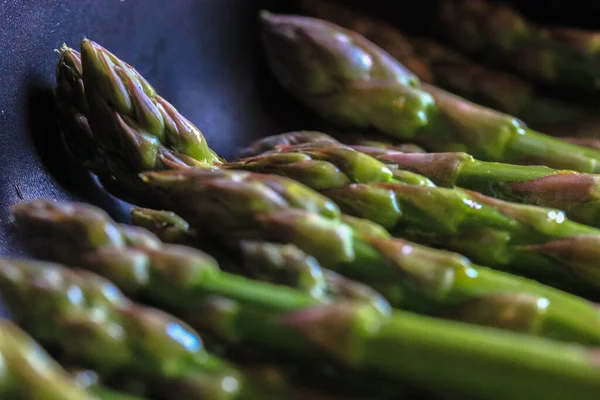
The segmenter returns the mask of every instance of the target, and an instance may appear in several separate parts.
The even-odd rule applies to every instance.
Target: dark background
[[[77,49],[83,36],[95,40],[138,69],[161,94],[201,129],[214,149],[227,158],[235,147],[247,143],[254,138],[293,129],[311,128],[316,122],[274,84],[265,66],[257,36],[257,11],[262,8],[285,12],[290,2],[243,0],[3,0],[0,6],[0,256],[25,254],[11,228],[8,207],[18,201],[37,198],[74,199],[92,202],[103,207],[119,220],[126,220],[127,207],[100,190],[85,172],[70,160],[58,143],[52,92],[57,54],[53,51],[65,43]],[[519,1],[518,6],[528,16],[539,21],[597,28],[598,2],[577,0],[547,2]],[[399,1],[372,0],[352,2],[412,31],[431,28],[420,22],[436,1]]]

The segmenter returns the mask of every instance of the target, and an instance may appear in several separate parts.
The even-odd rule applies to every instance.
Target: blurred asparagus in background
[[[597,91],[600,87],[600,54],[598,43],[600,33],[576,28],[539,26],[529,21],[508,3],[484,0],[442,0],[437,11],[436,26],[439,36],[466,52],[487,59],[487,62],[515,70],[528,76],[556,86],[573,87],[586,91]]]
[[[106,396],[97,397],[79,386],[55,360],[24,331],[7,319],[0,318],[0,353],[1,361],[0,396],[4,399],[12,399],[35,400],[39,399],[50,400],[118,400],[118,397]]]
[[[522,164],[540,164],[559,169],[569,169],[581,172],[600,172],[600,152],[568,143],[532,130],[514,117],[482,107],[430,85],[420,83],[417,77],[383,50],[358,34],[322,20],[298,16],[278,15],[262,12],[263,40],[268,60],[274,75],[288,91],[323,118],[342,127],[359,129],[374,128],[391,136],[416,143],[431,151],[465,151],[482,160]]]
[[[462,96],[474,102],[517,116],[533,127],[546,126],[560,122],[574,122],[590,116],[593,112],[591,108],[537,94],[535,85],[507,72],[491,69],[476,63],[452,49],[425,37],[410,36],[403,33],[397,28],[383,20],[364,14],[337,0],[298,0],[300,13],[332,22],[366,37],[399,61],[420,78],[422,82],[436,85]]]

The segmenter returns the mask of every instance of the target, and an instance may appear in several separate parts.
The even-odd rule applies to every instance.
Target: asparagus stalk
[[[0,355],[2,362],[0,384],[0,396],[5,399],[13,399],[34,400],[38,399],[51,400],[92,400],[96,399],[117,400],[117,397],[108,396],[102,397],[97,397],[80,387],[55,360],[50,357],[48,353],[25,332],[8,320],[3,318],[0,321]]]
[[[263,39],[269,64],[275,76],[288,91],[323,118],[341,126],[357,128],[374,128],[391,136],[410,141],[433,151],[465,151],[482,160],[522,164],[543,164],[554,168],[575,170],[581,172],[600,172],[600,152],[567,143],[532,130],[514,117],[482,107],[430,85],[420,84],[419,79],[383,50],[361,36],[331,23],[307,17],[276,15],[264,12],[260,15],[263,27]]]
[[[338,302],[328,306],[309,305],[294,312],[290,306],[257,307],[249,301],[240,301],[230,296],[213,298],[199,295],[196,301],[186,303],[182,312],[194,325],[218,334],[225,340],[262,346],[297,356],[317,355],[324,351],[331,357],[352,368],[403,381],[413,381],[440,392],[451,391],[490,398],[525,398],[533,393],[539,394],[551,399],[563,399],[568,395],[583,399],[594,398],[600,386],[600,371],[594,363],[593,350],[520,335],[449,322],[397,311],[388,316],[363,303]],[[153,298],[168,307],[180,308],[180,303],[173,302],[156,289]],[[502,374],[490,373],[492,365],[510,372]],[[458,374],[455,365],[457,359],[462,360]],[[190,287],[188,283],[180,280],[185,287]],[[172,269],[178,263],[168,263]],[[547,388],[549,382],[557,387]],[[130,283],[124,287],[138,286]],[[132,276],[121,272],[120,276]],[[190,262],[188,266],[198,264]]]
[[[179,398],[243,399],[266,398],[280,398],[286,394],[286,388],[255,380],[250,376],[204,350],[202,340],[194,330],[181,321],[161,311],[133,303],[111,282],[87,271],[70,269],[57,264],[11,259],[1,259],[0,284],[3,298],[17,321],[38,340],[48,346],[60,349],[66,360],[95,370],[104,376],[136,376],[151,388],[157,381],[174,388],[180,386]],[[138,268],[138,276],[129,275],[129,286],[135,284],[134,279],[144,280]],[[173,392],[155,394],[160,398],[172,398]]]
[[[564,210],[567,216],[578,222],[597,227],[600,225],[600,175],[561,171],[541,166],[524,166],[480,161],[465,153],[413,153],[409,154],[394,150],[392,146],[384,148],[359,145],[349,147],[373,157],[387,166],[398,179],[400,172],[422,175],[442,187],[462,187],[504,200]],[[379,171],[384,165],[374,163],[372,157],[358,156],[340,143],[323,142],[321,133],[315,134],[315,140],[310,142],[311,132],[290,132],[261,139],[248,147],[245,153],[254,153],[259,149],[266,152],[225,165],[227,167],[268,173],[285,174],[316,189],[334,188],[331,182],[347,183],[369,183],[362,177],[356,177],[355,171],[369,169]],[[326,180],[321,176],[325,166],[335,171],[344,178]],[[285,145],[287,136],[297,136],[303,134],[306,142],[295,145]],[[404,183],[419,184],[401,178],[396,180]],[[383,179],[373,179],[373,181],[392,181]]]
[[[300,9],[303,14],[332,22],[366,37],[403,64],[424,82],[439,86],[475,102],[480,102],[484,105],[519,117],[531,125],[556,123],[575,120],[591,114],[591,110],[537,94],[536,89],[531,83],[503,71],[489,69],[466,58],[459,53],[432,40],[421,37],[412,37],[406,35],[392,25],[380,19],[366,15],[347,6],[336,0],[300,0]]]
[[[440,5],[436,26],[447,41],[467,52],[478,55],[539,80],[556,85],[569,86],[589,91],[598,89],[598,64],[600,60],[600,54],[597,48],[598,32],[562,27],[548,27],[538,26],[530,22],[509,4],[493,2],[485,0],[443,0]]]

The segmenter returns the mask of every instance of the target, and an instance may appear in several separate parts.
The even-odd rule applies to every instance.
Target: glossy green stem
[[[391,319],[384,320],[370,313],[370,309],[361,309],[353,305],[339,304],[324,308],[310,309],[293,314],[277,314],[262,317],[260,326],[247,323],[259,315],[241,311],[242,306],[233,302],[220,302],[216,300],[200,308],[204,314],[222,322],[221,335],[241,341],[268,346],[275,351],[290,351],[292,344],[305,354],[309,354],[309,343],[316,344],[336,358],[355,368],[371,370],[402,382],[412,382],[431,388],[433,392],[442,393],[447,391],[496,399],[531,399],[532,393],[551,399],[567,399],[575,393],[581,399],[594,399],[600,387],[600,371],[592,353],[581,347],[565,346],[560,343],[434,319],[409,313],[395,312]],[[548,388],[549,382],[556,383],[556,388]],[[459,369],[455,368],[457,360],[461,360]],[[325,332],[333,332],[325,337]]]

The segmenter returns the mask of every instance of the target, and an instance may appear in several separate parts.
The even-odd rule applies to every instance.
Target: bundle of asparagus
[[[421,91],[417,77],[378,47],[352,32],[312,18],[262,14],[267,53],[276,76],[303,101],[336,122],[357,127],[369,126],[433,149],[469,150],[486,161],[479,161],[465,153],[426,154],[415,146],[398,147],[369,140],[347,145],[321,132],[296,132],[264,138],[241,151],[246,158],[227,163],[209,148],[200,130],[155,92],[151,85],[130,66],[94,42],[83,40],[81,53],[63,46],[57,72],[59,116],[64,141],[74,156],[112,192],[138,204],[155,206],[160,209],[133,209],[133,221],[152,230],[115,223],[105,212],[87,204],[31,201],[13,207],[14,221],[35,254],[46,261],[0,259],[0,290],[19,325],[50,350],[64,366],[85,369],[69,380],[55,363],[43,370],[64,375],[65,388],[77,399],[206,398],[216,399],[331,398],[328,393],[377,399],[411,398],[413,386],[440,399],[455,395],[476,398],[596,399],[600,384],[596,345],[600,345],[600,314],[595,303],[518,276],[476,265],[464,256],[416,244],[409,239],[458,250],[476,260],[593,296],[598,294],[597,252],[600,230],[567,220],[564,212],[587,224],[598,225],[594,175],[541,167],[492,163],[486,160],[538,161],[585,172],[596,172],[600,153],[564,144],[527,129],[521,122],[462,101],[430,86]],[[36,398],[33,392],[47,390],[47,380],[30,378],[30,361],[12,364],[6,390],[13,395]],[[241,348],[253,347],[275,363],[276,379],[253,371],[242,363],[223,359],[214,352],[230,356]],[[301,375],[328,381],[325,390],[305,390]],[[558,207],[552,210],[489,198],[477,192],[512,201]],[[90,375],[98,376],[103,386],[86,385]],[[373,32],[373,24],[358,25],[357,31]],[[18,387],[19,379],[33,384],[28,390]],[[210,339],[206,350],[198,332]],[[559,148],[573,153],[558,158]]]
[[[206,267],[206,256],[180,247],[162,246],[147,233],[118,226],[98,210],[81,205],[60,205],[50,202],[23,203],[16,210],[18,224],[34,246],[46,254],[51,249],[52,257],[72,260],[78,253],[84,266],[110,278],[132,295],[141,296],[177,313],[200,329],[219,335],[224,341],[254,344],[299,358],[309,357],[315,361],[322,357],[328,357],[353,369],[400,381],[435,384],[434,393],[452,392],[483,396],[493,387],[497,398],[513,398],[532,391],[559,399],[570,393],[591,399],[600,387],[600,377],[586,348],[533,338],[515,333],[508,333],[425,317],[398,311],[389,314],[363,301],[338,300],[326,305],[292,289],[237,279]],[[71,320],[64,307],[82,307],[82,302],[63,302],[58,306],[54,297],[65,293],[66,288],[80,287],[83,296],[96,285],[109,283],[87,273],[87,280],[78,279],[78,273],[50,264],[39,265],[21,262],[5,262],[0,282],[10,304],[31,330],[43,323],[50,325],[54,334],[38,333],[47,340],[61,341],[57,333],[70,325],[52,321]],[[169,373],[168,378],[175,379],[183,366],[175,360],[202,351],[195,345],[170,362],[160,363],[162,369],[154,369],[160,355],[169,356],[170,352],[149,355],[143,366],[121,355],[115,358],[128,360],[133,370],[148,373]],[[41,302],[27,301],[44,276],[53,276],[45,293],[55,301]],[[105,313],[116,312],[124,299],[114,287],[110,291],[115,298]],[[482,365],[493,365],[512,372],[508,374],[482,374]],[[207,361],[204,355],[202,366],[210,365],[209,372],[220,371],[221,362]],[[98,340],[96,335],[78,336],[78,340]],[[249,296],[247,286],[264,286]],[[74,349],[72,356],[87,358],[87,354]],[[547,385],[549,379],[558,386],[551,389],[538,387]],[[108,365],[114,361],[113,355],[97,366]],[[115,321],[124,321],[135,313],[128,313]],[[454,367],[459,358],[461,362],[460,374]],[[135,346],[140,348],[151,341],[145,340]],[[78,321],[82,322],[82,313],[75,313]],[[50,308],[43,318],[37,314]],[[427,332],[435,332],[435,337],[428,337]],[[199,339],[185,342],[197,344]]]
[[[573,257],[571,247],[593,248],[598,240],[597,231],[565,220],[562,211],[526,207],[495,201],[476,194],[431,187],[427,179],[411,173],[392,173],[377,161],[365,156],[356,158],[359,152],[344,153],[354,158],[354,167],[338,154],[336,165],[328,167],[332,158],[315,164],[304,158],[295,177],[310,185],[323,189],[347,210],[362,217],[366,217],[416,239],[460,250],[476,260],[492,266],[502,266],[564,287],[595,288],[597,282],[592,260]],[[146,188],[162,208],[172,208],[204,231],[211,228],[221,239],[237,243],[239,238],[269,240],[293,240],[304,250],[316,256],[325,266],[356,265],[367,260],[372,264],[381,264],[381,256],[356,257],[349,249],[349,234],[338,240],[338,251],[332,252],[332,239],[347,231],[347,227],[295,212],[291,214],[283,209],[292,207],[317,212],[324,217],[336,217],[339,213],[331,201],[289,180],[236,171],[218,172],[210,168],[185,172],[181,163],[173,173],[144,174],[143,181],[134,185],[137,189]],[[139,144],[139,140],[127,140],[138,136],[152,138],[149,133],[138,126],[138,119],[151,119],[148,109],[137,107],[129,111],[126,125],[119,123],[107,124],[109,120],[117,121],[118,114],[90,107],[89,114],[98,114],[92,119],[105,120],[98,128],[104,132],[111,128],[111,137],[124,139],[107,143],[106,159],[120,167],[113,172],[116,182],[128,182],[136,173],[166,166],[156,167],[154,161],[140,164],[137,160],[153,159],[156,146],[169,152],[168,143],[160,144],[157,140],[150,150]],[[82,47],[85,67],[117,77],[118,65],[94,60],[115,58],[99,45],[84,41]],[[106,90],[91,78],[85,92],[88,97],[101,97],[94,102],[110,103],[110,98],[117,95]],[[135,103],[151,104],[153,94],[129,90],[118,96],[127,96]],[[96,137],[97,146],[102,149],[107,136]],[[229,166],[248,168],[252,167],[243,163],[236,163]],[[278,165],[272,172],[283,173],[287,170]],[[75,51],[65,50],[62,58],[69,57]],[[316,239],[329,234],[329,243]],[[129,161],[126,154],[137,154],[134,161]],[[345,163],[344,174],[338,170],[340,162]],[[391,182],[398,178],[411,186]],[[249,207],[249,199],[262,202]],[[353,267],[346,273],[355,278]],[[349,182],[368,182],[346,186]],[[206,145],[202,137],[198,144]],[[357,173],[364,175],[356,180]],[[59,84],[68,85],[63,79]]]

